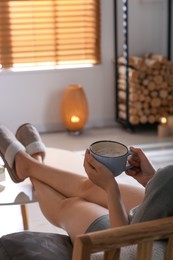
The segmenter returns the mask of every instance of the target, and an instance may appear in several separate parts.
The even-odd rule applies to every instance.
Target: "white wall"
[[[129,14],[129,55],[143,55],[147,52],[151,52],[158,53],[165,55],[167,55],[167,1],[163,0],[128,0]],[[122,0],[118,0],[118,7],[120,11],[118,16],[119,24],[119,46],[120,54],[122,51],[123,32],[122,27]]]
[[[114,66],[112,61],[114,58],[113,11],[113,0],[101,0],[102,28],[101,34],[102,40],[101,44],[102,52],[102,64],[91,68],[73,69],[32,72],[10,72],[4,71],[0,73],[0,123],[9,127],[13,132],[21,124],[25,122],[31,122],[36,125],[41,132],[50,131],[62,130],[64,127],[60,117],[59,111],[61,98],[64,87],[70,84],[82,84],[84,88],[88,101],[89,107],[89,119],[86,127],[115,125],[115,102],[114,98],[115,94],[114,85]],[[165,33],[166,7],[165,3],[154,3],[142,3],[150,0],[130,0],[130,11],[131,15],[130,20],[131,27],[130,46],[130,51],[134,54],[142,54],[144,50],[149,51],[165,52],[165,41],[163,40]],[[122,36],[121,29],[122,11],[121,0],[118,0],[118,6],[119,10],[118,14],[119,26],[119,54],[122,54]],[[142,21],[146,18],[147,13],[147,22]],[[139,27],[142,26],[142,31]]]

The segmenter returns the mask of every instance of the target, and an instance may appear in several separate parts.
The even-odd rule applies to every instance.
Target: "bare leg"
[[[100,216],[108,214],[108,210],[98,205],[84,200],[78,197],[67,198],[53,189],[49,186],[35,179],[32,179],[32,182],[35,188],[40,207],[44,215],[48,220],[50,222],[54,225],[62,228],[67,231],[73,242],[77,235],[85,233],[85,232],[91,223]]]
[[[49,222],[56,226],[64,229],[69,235],[73,242],[77,235],[84,233],[92,222],[100,216],[108,214],[108,210],[98,205],[84,200],[78,197],[67,198],[49,186],[33,178],[31,178],[32,183],[36,191],[38,202],[43,214]],[[38,154],[31,156],[38,161],[42,162],[41,156]]]
[[[25,153],[19,152],[16,156],[16,168],[18,175],[22,180],[28,177],[36,179],[48,185],[61,194],[66,197],[79,197],[91,202],[98,204],[106,208],[107,206],[107,197],[104,191],[100,188],[95,185],[86,177],[56,169],[52,167],[43,164],[35,160]],[[120,185],[120,190],[123,198],[125,202],[126,209],[128,210],[132,207],[137,205],[142,201],[144,194],[144,190],[134,187],[132,188],[127,185]]]

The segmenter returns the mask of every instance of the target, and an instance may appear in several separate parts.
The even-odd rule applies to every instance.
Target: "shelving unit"
[[[129,128],[133,130],[136,126],[137,125],[132,125],[129,120],[129,65],[128,61],[129,55],[129,44],[128,40],[129,32],[128,24],[129,16],[129,9],[128,5],[130,4],[128,0],[122,0],[123,8],[123,35],[124,39],[123,46],[123,54],[125,62],[125,87],[126,97],[125,104],[126,108],[125,109],[126,117],[127,118],[123,119],[119,116],[119,86],[118,81],[119,77],[118,66],[118,54],[117,43],[118,39],[117,30],[117,1],[115,0],[114,3],[114,13],[115,37],[115,77],[116,87],[115,91],[116,99],[116,108],[115,106],[116,112],[116,121],[118,122],[127,128]],[[169,60],[171,60],[171,56],[172,34],[172,2],[171,0],[167,0],[167,11],[168,15],[167,22],[167,56]]]

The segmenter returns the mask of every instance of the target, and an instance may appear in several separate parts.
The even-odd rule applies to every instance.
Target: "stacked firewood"
[[[152,124],[160,121],[160,117],[166,117],[170,114],[173,114],[173,64],[164,56],[151,54],[147,54],[143,57],[129,56],[128,61],[128,92],[126,86],[126,68],[125,61],[124,57],[119,57],[118,62],[118,114],[120,119],[127,120],[127,115],[126,111],[127,107],[127,91],[128,93],[128,100],[129,122],[133,125],[149,123]]]

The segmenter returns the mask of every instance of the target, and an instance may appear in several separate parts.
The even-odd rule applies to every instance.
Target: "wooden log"
[[[140,122],[139,116],[133,116],[133,115],[129,117],[129,122],[133,125],[138,125]]]
[[[147,76],[146,68],[145,70],[143,69],[142,69],[139,74],[138,79],[139,77],[139,81],[143,81]]]
[[[164,106],[168,106],[169,104],[169,100],[167,99],[162,99],[161,101],[161,105]]]
[[[156,122],[156,116],[152,115],[149,115],[148,118],[148,122],[152,124]]]
[[[163,89],[167,89],[168,87],[168,83],[166,81],[162,81],[161,85],[159,86]]]
[[[138,84],[132,83],[134,84],[130,83],[132,84],[129,83],[129,89],[128,87],[129,92],[136,92],[136,89],[140,88],[138,86]],[[121,90],[126,91],[126,85],[121,83],[122,79],[119,83],[118,81],[118,89]]]
[[[156,97],[157,98],[153,98],[151,104],[152,107],[159,107],[161,105],[161,101],[160,98]]]
[[[157,108],[153,107],[150,108],[150,112],[152,115],[156,115],[158,111]]]
[[[143,102],[143,109],[148,109],[149,107],[149,103],[147,102]]]
[[[157,76],[160,75],[160,70],[153,70],[152,73],[153,76]]]
[[[136,92],[133,92],[129,94],[129,100],[135,102],[135,101],[139,101],[141,99],[138,97],[142,97],[138,92],[134,93]]]
[[[146,116],[150,115],[150,108],[144,108],[144,113]]]
[[[156,116],[156,122],[159,122],[160,124],[160,119],[161,117],[158,113]]]
[[[130,105],[129,106],[129,114],[135,115],[139,113],[138,112],[137,109],[133,107]],[[118,106],[119,111],[127,113],[126,112],[126,104],[124,103],[120,103]]]
[[[151,91],[150,95],[152,98],[156,98],[158,95],[158,91]]]
[[[141,65],[136,69],[128,68],[129,72],[128,84],[129,102],[129,122],[132,124],[137,124],[141,123],[144,124],[148,122],[151,123],[158,122],[158,120],[161,116],[166,115],[173,112],[173,64],[170,64],[170,62],[165,62],[163,57],[161,58],[156,55],[152,59],[145,58],[145,70],[142,70],[141,68],[144,61],[140,63],[138,57],[135,61],[131,60],[135,64]],[[119,100],[121,102],[118,107],[120,114],[123,119],[127,120],[126,109],[127,94],[126,89],[126,66],[119,66],[120,70],[120,76],[118,80]],[[123,62],[123,60],[120,61]]]
[[[169,102],[169,104],[173,105],[173,92],[170,92],[168,97],[167,98]]]
[[[151,81],[150,81],[147,86],[150,91],[152,91],[156,89],[157,89],[156,84],[155,82]]]
[[[128,68],[128,74],[129,78],[134,79],[136,79],[138,77],[139,73],[138,71],[130,68]],[[121,76],[125,76],[126,74],[126,67],[124,66],[119,66],[118,68],[118,72],[120,76],[121,78]]]
[[[127,118],[127,117],[126,113],[122,111],[118,111],[119,118],[126,120]]]
[[[145,96],[141,94],[139,95],[138,96],[138,100],[142,102],[145,101]]]
[[[159,54],[147,53],[146,53],[144,57],[146,58],[153,59],[162,63],[168,63],[168,61],[167,57]]]
[[[136,108],[132,107],[130,107],[129,110],[129,114],[132,115],[137,115],[138,114],[138,110]]]
[[[118,93],[118,97],[123,100],[127,100],[126,99],[127,96],[125,91],[119,91]]]
[[[134,108],[138,110],[142,108],[142,103],[140,102],[136,102],[133,104]]]
[[[162,68],[159,72],[160,75],[164,78],[167,73],[167,70]]]
[[[172,86],[173,79],[173,75],[169,74],[167,77],[167,81],[169,85],[170,83]]]
[[[146,72],[148,76],[148,77],[152,77],[153,75],[153,69],[149,67],[148,67]]]
[[[146,115],[142,115],[140,118],[140,123],[144,124],[147,123],[148,119]]]
[[[160,106],[157,111],[157,112],[160,116],[160,117],[168,115],[167,114],[167,113],[165,109],[165,108]]]
[[[144,115],[144,110],[142,108],[137,111],[137,115],[140,117]]]
[[[139,82],[138,84],[135,80],[134,82],[133,79],[129,78],[128,81],[129,88],[135,88],[135,89],[139,87]],[[125,77],[122,77],[118,79],[118,83],[119,85],[123,85],[126,86],[126,81]]]
[[[133,102],[135,102],[139,100],[139,98],[138,93],[133,92],[129,94],[129,100]],[[127,98],[127,93],[125,91],[121,90],[118,92],[118,95],[119,99],[124,100],[128,99]]]
[[[150,91],[149,90],[148,88],[144,88],[143,87],[142,92],[144,96],[148,96]]]
[[[143,62],[144,64],[144,59],[140,57],[136,56],[129,56],[128,61],[128,65],[133,67],[136,68],[140,68],[142,64]],[[124,65],[126,65],[126,60],[124,56],[122,56],[118,58],[118,63]]]
[[[163,81],[163,77],[160,75],[158,75],[154,77],[154,80],[156,84],[161,84]]]
[[[169,109],[169,114],[172,115],[173,113],[173,106],[170,106]]]
[[[119,111],[125,112],[126,110],[126,105],[122,103],[118,105],[118,107]]]
[[[156,60],[146,58],[145,60],[144,60],[147,67],[147,69],[152,69],[153,70],[154,69],[159,70],[160,68],[160,62]]]
[[[133,91],[140,90],[141,89],[141,85],[139,83],[135,82],[129,82],[129,89],[135,90]]]
[[[168,91],[166,89],[162,89],[161,91],[160,89],[159,96],[164,99],[168,96]]]
[[[147,87],[149,83],[149,78],[148,80],[147,78],[142,81],[143,86]]]
[[[152,101],[150,96],[146,96],[145,98],[145,102],[150,104],[151,102]]]
[[[152,54],[150,57],[150,58],[158,61],[162,63],[168,63],[168,60],[166,56],[157,54]]]

